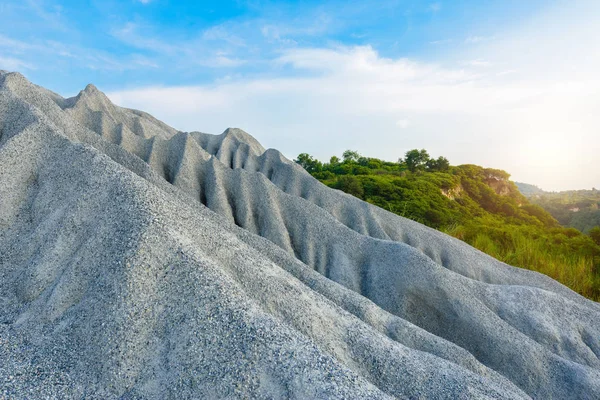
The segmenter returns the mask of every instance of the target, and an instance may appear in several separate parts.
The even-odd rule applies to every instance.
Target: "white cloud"
[[[133,54],[132,56],[131,54],[131,63],[137,66],[151,68],[155,68],[153,69],[159,68],[159,65],[154,61],[142,55],[137,54]]]
[[[33,70],[36,69],[34,66],[24,61],[20,60],[16,58],[8,57],[4,57],[0,56],[0,69],[11,71]]]
[[[482,36],[472,35],[474,36],[470,36],[465,39],[465,43],[470,44],[485,42],[491,41],[497,38],[495,37],[497,36]]]
[[[227,68],[240,66],[246,63],[246,61],[238,58],[233,58],[229,57],[226,53],[218,52],[214,58],[208,60],[204,65],[212,67],[223,67]]]
[[[0,52],[5,66],[11,66],[13,70],[48,68],[58,64],[63,60],[72,65],[82,65],[92,70],[105,70],[120,71],[143,68],[157,68],[158,64],[153,60],[140,54],[131,54],[126,56],[116,57],[102,50],[91,48],[86,48],[53,40],[40,40],[28,42],[13,39],[0,33]],[[49,58],[53,62],[48,66]]]
[[[8,50],[20,53],[31,49],[34,47],[30,44],[22,41],[16,40],[0,34],[0,48],[8,49]]]
[[[475,60],[470,60],[462,62],[462,65],[473,67],[488,67],[492,66],[492,63],[488,61],[480,59],[473,59]]]
[[[483,77],[478,71],[461,68],[445,68],[435,64],[430,64],[404,59],[393,60],[381,57],[370,47],[343,47],[335,49],[302,49],[288,50],[276,62],[283,64],[288,64],[298,71],[306,70],[312,73],[307,77],[230,80],[214,85],[168,88],[145,88],[112,94],[117,100],[129,104],[136,102],[138,106],[161,110],[182,117],[189,111],[201,112],[226,106],[232,111],[241,105],[250,108],[262,103],[265,111],[269,109],[268,104],[273,101],[278,102],[278,108],[289,107],[286,112],[295,111],[291,104],[302,105],[303,109],[315,112],[320,109],[338,116],[366,115],[370,117],[383,116],[391,117],[399,112],[408,111],[415,113],[453,113],[478,114],[496,111],[521,109],[523,100],[543,94],[548,88],[534,85],[496,85],[491,80],[495,73]],[[553,90],[566,93],[566,88],[557,86]],[[170,99],[166,103],[157,108],[162,99]],[[263,114],[264,119],[269,119],[272,114]],[[252,105],[246,103],[252,98]]]
[[[128,22],[120,28],[114,29],[111,32],[112,36],[133,47],[140,49],[148,50],[155,53],[161,53],[165,55],[172,55],[182,51],[183,46],[170,43],[139,32],[141,28],[138,24],[132,22]]]
[[[287,43],[291,42],[295,44],[295,41],[289,37],[314,36],[324,34],[330,27],[333,21],[333,20],[326,12],[320,12],[310,16],[310,18],[304,18],[293,20],[287,20],[283,23],[272,23],[264,24],[260,30],[262,35],[269,40]]]
[[[232,27],[226,24],[222,24],[209,28],[202,32],[202,39],[206,40],[215,41],[223,41],[234,46],[241,47],[246,45],[245,40],[239,36],[232,33],[233,30]]]
[[[441,40],[430,41],[429,44],[436,45],[438,45],[451,43],[454,41],[451,39],[439,39]]]
[[[24,3],[26,3],[28,7],[39,19],[43,21],[45,25],[59,31],[66,32],[70,30],[69,25],[64,19],[62,6],[56,4],[46,5],[43,0],[25,0]]]
[[[393,85],[401,82],[422,80],[430,83],[439,82],[464,82],[472,79],[476,76],[462,69],[451,69],[443,68],[436,64],[427,64],[405,58],[393,59],[380,57],[378,53],[370,46],[357,46],[355,47],[338,47],[334,49],[316,48],[295,48],[284,52],[275,62],[282,64],[290,64],[296,69],[314,71],[323,75],[328,75],[330,80],[348,80],[349,87],[366,82],[370,84],[379,82],[377,88],[386,83]]]
[[[161,63],[169,65],[176,65],[180,67],[195,68],[199,66],[214,68],[236,68],[248,62],[244,59],[233,55],[231,51],[216,49],[214,42],[222,42],[226,48],[235,49],[245,46],[245,42],[239,37],[228,32],[224,25],[215,26],[202,32],[199,37],[175,43],[159,38],[147,32],[152,31],[152,27],[141,26],[135,23],[129,22],[119,28],[111,30],[111,34],[116,38],[132,47],[151,54],[153,58],[146,57],[144,63],[138,63],[134,65],[158,67]]]

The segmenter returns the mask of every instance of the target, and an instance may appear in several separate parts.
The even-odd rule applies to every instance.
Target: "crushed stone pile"
[[[245,131],[229,128],[220,135],[177,131],[144,112],[117,107],[93,85],[67,99],[33,84],[20,74],[0,71],[0,399],[52,398],[127,399],[200,398],[521,399],[600,399],[600,305],[582,297],[544,275],[506,265],[453,238],[322,185],[276,150],[266,149]]]

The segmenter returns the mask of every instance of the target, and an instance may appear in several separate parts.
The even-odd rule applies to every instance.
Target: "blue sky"
[[[508,170],[516,180],[534,183],[550,190],[600,187],[600,169],[596,158],[600,150],[599,128],[600,83],[597,72],[600,65],[599,29],[600,7],[596,1],[479,0],[447,1],[296,1],[278,2],[246,1],[194,2],[157,0],[99,1],[4,0],[0,5],[0,68],[23,72],[30,80],[66,96],[74,95],[91,81],[120,105],[147,110],[178,129],[219,133],[231,125],[247,130],[266,146],[281,149],[289,158],[306,151],[324,160],[350,147],[366,155],[394,160],[411,148],[427,148],[432,155],[445,155],[453,163],[474,163]]]

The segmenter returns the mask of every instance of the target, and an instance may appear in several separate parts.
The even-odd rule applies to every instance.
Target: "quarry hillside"
[[[13,399],[47,398],[147,399],[180,398],[284,398],[587,399],[600,399],[600,306],[543,274],[505,264],[457,239],[325,185],[275,149],[266,149],[245,131],[231,127],[219,135],[177,131],[144,112],[118,107],[93,85],[68,99],[33,84],[20,74],[1,71],[0,76],[0,396]]]

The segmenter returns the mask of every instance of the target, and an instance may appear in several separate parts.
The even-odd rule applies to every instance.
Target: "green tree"
[[[414,149],[409,151],[405,155],[405,162],[410,172],[415,172],[419,170],[423,170],[425,167],[427,162],[429,161],[430,157],[425,149],[418,150]]]
[[[362,166],[367,166],[369,162],[369,158],[361,156],[357,159],[357,163]]]
[[[322,163],[306,153],[301,153],[294,161],[303,167],[307,172],[311,173],[316,173],[321,171],[323,167]]]
[[[357,162],[361,157],[359,153],[355,151],[349,150],[347,150],[343,152],[342,157],[344,162]]]
[[[430,159],[426,162],[426,166],[429,171],[434,171],[445,172],[449,170],[450,166],[450,164],[448,160],[444,157],[441,156],[437,159]]]

